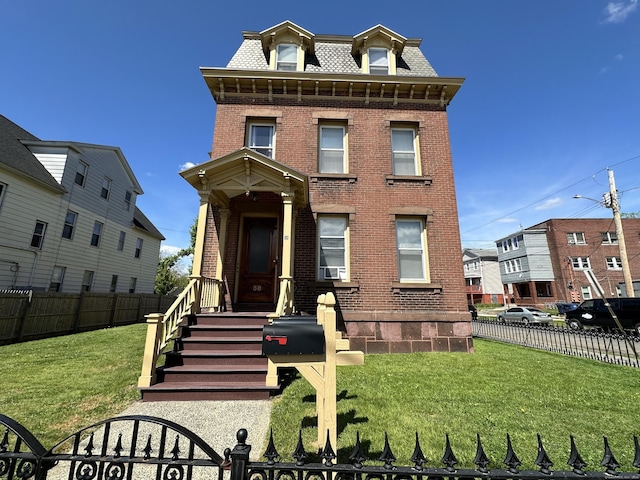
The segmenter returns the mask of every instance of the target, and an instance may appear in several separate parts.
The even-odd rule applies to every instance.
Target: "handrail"
[[[200,294],[202,281],[201,277],[193,277],[187,286],[164,314],[158,313],[146,315],[148,325],[142,369],[138,382],[138,387],[150,387],[155,381],[155,369],[158,358],[175,334],[181,322],[185,315],[200,313]]]

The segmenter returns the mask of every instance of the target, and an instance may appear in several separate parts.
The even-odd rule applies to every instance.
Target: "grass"
[[[83,427],[118,414],[129,405],[140,398],[136,386],[141,367],[146,329],[146,323],[3,346],[0,347],[1,368],[0,413],[9,416],[29,429],[44,446],[48,448]]]
[[[569,435],[574,435],[580,453],[591,469],[598,470],[603,454],[603,435],[607,436],[617,460],[630,472],[633,459],[633,435],[639,433],[640,405],[640,378],[638,370],[487,341],[475,340],[476,353],[414,354],[388,356],[376,355],[366,357],[364,366],[338,368],[338,441],[340,461],[347,461],[358,432],[370,459],[377,460],[383,448],[385,431],[399,464],[409,464],[417,431],[424,452],[432,466],[440,466],[445,444],[445,434],[449,433],[452,447],[461,466],[471,466],[475,453],[476,433],[480,433],[484,448],[495,466],[501,464],[506,454],[506,434],[510,434],[514,448],[523,464],[532,469],[537,453],[536,433],[540,433],[546,450],[558,469],[565,469],[570,450]],[[277,448],[284,459],[289,459],[298,436],[293,433],[301,429],[305,448],[312,453],[316,447],[315,390],[303,379],[297,378],[274,403],[271,421]]]
[[[470,466],[475,454],[476,433],[480,433],[484,448],[496,469],[501,463],[506,453],[506,434],[510,433],[515,451],[526,468],[532,468],[537,453],[536,432],[541,434],[547,452],[555,464],[554,469],[565,469],[570,447],[569,436],[574,434],[579,451],[591,470],[603,470],[599,465],[603,455],[603,434],[608,437],[612,450],[624,471],[633,471],[633,435],[640,433],[640,372],[636,369],[611,365],[482,340],[475,340],[476,354],[440,353],[366,356],[364,366],[338,367],[339,461],[348,461],[358,431],[369,460],[377,460],[382,450],[386,431],[398,465],[410,463],[416,430],[430,466],[441,466],[445,434],[449,432],[452,448],[462,466]],[[0,347],[1,368],[0,412],[23,424],[48,448],[80,428],[118,414],[140,398],[136,386],[141,364],[146,325],[129,326]],[[277,448],[285,461],[290,461],[301,428],[307,452],[316,450],[315,390],[303,379],[297,378],[274,401],[271,421]]]

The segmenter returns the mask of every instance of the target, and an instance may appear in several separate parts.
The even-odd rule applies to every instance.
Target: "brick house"
[[[593,218],[589,219],[550,219],[496,241],[502,281],[505,291],[515,303],[534,304],[580,301],[598,296],[584,273],[586,269],[591,269],[608,297],[617,297],[624,294],[624,281],[615,226],[612,218]],[[640,219],[622,219],[631,274],[634,279],[640,278]]]
[[[419,48],[422,40],[407,38],[380,25],[356,35],[316,35],[288,21],[260,32],[243,32],[243,42],[225,68],[200,69],[217,106],[212,152],[208,161],[180,173],[201,195],[193,274],[213,283],[211,310],[261,310],[277,316],[314,311],[317,295],[331,291],[336,295],[339,319],[354,349],[370,353],[472,350],[470,319],[467,309],[446,109],[463,82],[463,78],[439,77]]]

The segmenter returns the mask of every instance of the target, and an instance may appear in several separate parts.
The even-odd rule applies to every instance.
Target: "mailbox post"
[[[349,350],[349,340],[342,338],[341,332],[336,331],[335,297],[332,292],[318,296],[316,322],[283,319],[265,327],[263,334],[263,353],[268,356],[267,386],[278,386],[278,367],[294,367],[316,389],[316,408],[318,420],[318,447],[322,447],[327,433],[333,448],[337,449],[336,370],[337,365],[364,365],[364,352]],[[320,337],[325,347],[320,351],[317,342]],[[307,340],[299,340],[305,329]]]

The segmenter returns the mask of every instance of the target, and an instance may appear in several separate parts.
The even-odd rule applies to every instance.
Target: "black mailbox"
[[[263,327],[263,335],[262,350],[264,355],[289,355],[312,354],[323,354],[325,350],[324,330],[322,325],[317,325],[317,316],[289,316],[276,319],[270,324]]]

